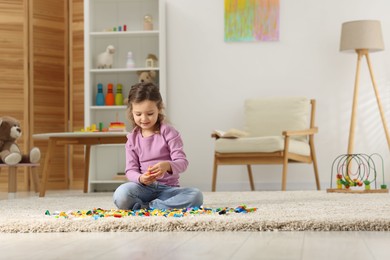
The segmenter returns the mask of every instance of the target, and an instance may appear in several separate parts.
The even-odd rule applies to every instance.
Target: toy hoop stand
[[[365,193],[388,193],[389,191],[384,179],[384,166],[383,159],[379,154],[375,153],[371,155],[363,154],[344,154],[337,157],[332,163],[330,187],[326,192],[333,193],[356,193],[360,194]],[[382,183],[378,189],[377,185],[377,171],[378,169],[375,163],[379,161],[381,163],[382,177]],[[333,189],[332,184],[334,179],[333,174],[336,170],[336,183],[337,187]],[[375,189],[371,189],[373,185]]]

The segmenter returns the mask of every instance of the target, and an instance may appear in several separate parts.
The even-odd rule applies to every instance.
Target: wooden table
[[[34,134],[32,138],[39,140],[48,140],[48,148],[46,154],[43,171],[42,175],[41,188],[39,196],[44,198],[46,190],[46,186],[50,172],[50,168],[52,152],[56,145],[84,145],[86,149],[85,150],[85,155],[84,159],[85,163],[84,180],[84,193],[88,192],[89,169],[90,155],[90,151],[91,145],[108,144],[116,144],[121,143],[125,144],[127,140],[126,136],[128,132],[60,132],[58,133],[50,133]]]

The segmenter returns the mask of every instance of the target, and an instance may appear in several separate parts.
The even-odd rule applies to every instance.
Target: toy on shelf
[[[96,129],[96,124],[92,124],[89,129],[88,127],[87,130],[89,132],[98,132],[97,127]]]
[[[84,128],[81,129],[80,132],[107,132],[108,130],[107,128],[103,128],[103,123],[99,123],[99,130],[96,125],[97,124],[93,124]]]
[[[117,172],[117,173],[114,177],[113,175],[113,180],[124,181],[128,180],[127,179],[127,178],[124,172]]]
[[[115,105],[121,105],[125,104],[123,102],[122,85],[122,84],[117,84],[116,92],[115,97]]]
[[[109,127],[107,128],[103,127],[103,123],[100,122],[99,124],[99,128],[98,129],[96,124],[92,124],[92,125],[87,127],[80,130],[80,132],[90,132],[88,133],[95,132],[126,132],[126,127],[124,122],[120,122],[119,121],[115,122],[110,122]]]
[[[144,30],[153,30],[153,21],[152,16],[148,15],[145,15],[144,18]]]
[[[138,83],[152,83],[157,84],[156,82],[157,76],[157,72],[153,70],[149,71],[137,71],[138,79]],[[126,97],[123,101],[124,106],[125,105],[128,105],[128,98]]]
[[[126,68],[133,68],[135,67],[135,63],[133,58],[133,54],[130,50],[127,55]]]
[[[99,106],[104,106],[105,104],[105,98],[103,92],[103,84],[99,83],[98,83],[97,87],[98,91],[96,97],[96,105]]]
[[[125,23],[122,27],[122,25],[117,26],[119,27],[113,27],[105,28],[101,31],[105,32],[108,32],[127,31],[127,26]]]
[[[153,54],[148,54],[146,59],[145,62],[145,66],[148,67],[152,67],[150,68],[157,67],[158,67],[158,63],[157,65],[158,60],[157,56]]]
[[[388,193],[387,185],[385,184],[384,175],[384,166],[382,157],[376,153],[371,155],[363,154],[344,154],[337,157],[333,162],[332,166],[330,187],[326,192],[353,193]],[[381,162],[382,178],[382,183],[379,190],[377,187],[377,180],[378,168],[375,162]],[[332,184],[334,176],[334,171],[337,171],[336,178],[336,188],[332,188]]]
[[[118,113],[116,113],[116,121],[114,122],[110,122],[110,124],[108,130],[110,132],[124,132],[126,131],[126,127],[124,122],[120,122],[118,119]]]
[[[116,89],[115,96],[114,93],[113,85],[112,83],[108,83],[107,88],[107,93],[105,96],[103,93],[103,84],[98,82],[97,87],[96,102],[96,106],[101,106],[108,105],[106,106],[119,105],[124,105],[124,101],[122,91],[123,87],[122,84],[118,83]]]
[[[96,67],[99,69],[103,69],[112,68],[114,59],[113,56],[115,49],[113,45],[108,45],[106,48],[105,52],[100,53],[97,57],[96,63]]]
[[[138,76],[138,82],[141,83],[155,83],[155,81],[157,76],[157,72],[152,70],[150,71],[139,71],[137,72]]]
[[[120,122],[119,121],[115,122],[110,122],[110,124],[108,130],[110,132],[124,132],[126,131],[126,127],[124,122]]]
[[[109,106],[114,105],[115,105],[115,98],[113,92],[113,84],[111,83],[110,82],[107,86],[107,93],[105,99],[105,105]]]

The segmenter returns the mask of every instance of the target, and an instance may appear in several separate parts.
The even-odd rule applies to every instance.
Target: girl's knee
[[[203,205],[203,194],[198,188],[197,193],[197,198],[199,205],[199,206]]]
[[[191,191],[193,195],[193,205],[195,206],[199,206],[203,205],[203,193],[197,188],[191,188]]]
[[[114,201],[115,206],[119,209],[125,210],[129,210],[131,208],[131,204],[133,204],[127,200],[129,199],[123,198],[114,198],[113,203]]]
[[[134,199],[131,197],[124,194],[122,194],[114,193],[113,200],[114,203],[118,209],[128,210],[132,208],[135,203]]]
[[[132,196],[130,194],[128,187],[125,186],[127,185],[120,185],[115,191],[113,195],[113,201],[117,208],[127,210],[132,208],[136,202],[135,198]]]

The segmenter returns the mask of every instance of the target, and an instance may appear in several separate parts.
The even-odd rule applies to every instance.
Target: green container
[[[115,105],[123,105],[123,99],[122,88],[122,84],[117,84],[115,99]]]

